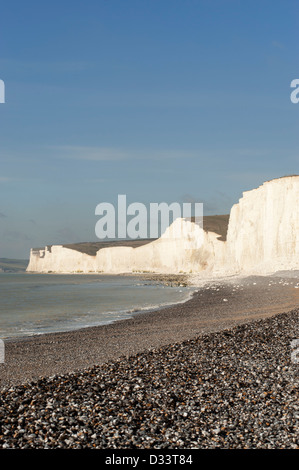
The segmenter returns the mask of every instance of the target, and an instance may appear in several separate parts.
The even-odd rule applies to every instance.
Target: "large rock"
[[[138,247],[120,246],[102,248],[93,256],[62,246],[47,247],[42,250],[31,250],[30,260],[27,271],[34,272],[83,272],[124,273],[128,272],[187,273],[200,273],[204,275],[221,275],[267,273],[288,269],[299,269],[299,176],[290,176],[266,182],[258,188],[244,193],[242,198],[231,209],[226,240],[220,238],[219,234],[209,231],[204,231],[199,225],[184,219],[177,219],[159,239]],[[179,238],[171,235],[179,226],[185,235]]]
[[[228,268],[237,272],[248,273],[264,273],[287,269],[295,269],[299,267],[299,176],[291,176],[268,181],[256,189],[244,193],[238,204],[234,205],[231,210],[227,235],[227,253],[226,264]]]

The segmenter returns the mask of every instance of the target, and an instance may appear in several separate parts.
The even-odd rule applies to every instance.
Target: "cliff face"
[[[31,250],[29,264],[27,268],[27,272],[41,272],[45,273],[52,272],[62,273],[82,272],[95,272],[95,257],[57,245],[58,246],[53,245],[50,250],[48,247],[41,250]]]
[[[238,204],[234,205],[231,210],[227,236],[227,264],[239,272],[272,272],[285,269],[294,269],[299,267],[299,176],[293,176],[278,179],[267,182],[258,188],[244,193]]]
[[[159,239],[136,248],[124,246],[101,248],[94,257],[62,246],[54,246],[40,250],[31,250],[30,259],[27,272],[55,272],[59,273],[76,272],[90,273],[88,272],[122,273],[146,271],[159,273],[198,272],[212,267],[216,251],[221,252],[224,248],[224,242],[217,240],[218,234],[205,232],[195,223],[178,218]],[[179,238],[172,234],[178,225],[184,232],[184,236]]]
[[[219,240],[219,235],[213,232],[207,232],[194,223],[183,219],[177,219],[161,238],[141,246],[134,248],[128,246],[102,248],[93,256],[61,246],[54,246],[40,250],[31,250],[30,260],[27,271],[34,272],[86,272],[118,273],[147,271],[161,273],[206,273],[223,275],[241,273],[270,273],[278,270],[299,268],[299,176],[276,179],[265,183],[258,188],[244,193],[238,204],[232,207],[230,215],[226,241]],[[184,237],[174,238],[171,233],[179,226],[184,229]]]

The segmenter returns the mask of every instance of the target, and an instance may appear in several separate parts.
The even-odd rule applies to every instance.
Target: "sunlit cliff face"
[[[120,273],[131,272],[192,273],[228,275],[242,273],[269,273],[281,270],[299,269],[299,176],[295,175],[269,181],[255,189],[245,192],[239,202],[233,206],[231,210],[226,241],[219,240],[219,234],[207,232],[192,222],[179,219],[168,229],[169,233],[154,241],[138,247],[111,247],[101,249],[93,256],[60,246],[53,246],[49,249],[31,251],[30,261],[27,271],[36,272],[84,272]],[[169,236],[176,224],[184,224],[183,236],[179,239]]]

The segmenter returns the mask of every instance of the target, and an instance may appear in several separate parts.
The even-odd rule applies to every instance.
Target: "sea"
[[[89,274],[69,274],[0,273],[0,339],[11,339],[56,332],[62,332],[106,324],[131,317],[151,310],[155,310],[175,303],[184,302],[190,298],[196,288],[179,286],[169,286],[137,276],[121,276]]]

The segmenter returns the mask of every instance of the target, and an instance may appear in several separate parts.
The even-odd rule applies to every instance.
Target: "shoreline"
[[[299,308],[290,312],[279,314],[195,338],[149,350],[105,364],[97,365],[75,372],[42,378],[32,383],[11,387],[0,394],[0,415],[3,419],[0,436],[0,448],[11,449],[154,449],[299,449],[298,432],[298,365],[291,357],[291,344],[298,329]]]
[[[156,348],[192,339],[207,333],[216,332],[242,324],[290,311],[298,307],[299,301],[299,289],[295,288],[297,281],[296,273],[289,277],[285,274],[264,276],[251,276],[238,278],[202,280],[204,285],[197,290],[189,300],[152,311],[133,314],[132,318],[115,321],[109,324],[58,333],[50,333],[22,338],[15,338],[5,342],[5,363],[0,365],[0,389],[37,380],[41,378],[78,371],[97,365],[108,363]],[[151,276],[148,272],[145,276]]]
[[[155,307],[145,307],[141,309],[128,310],[123,312],[129,316],[120,319],[108,321],[95,325],[81,326],[72,329],[66,330],[61,330],[49,332],[36,333],[29,335],[22,335],[6,337],[2,337],[5,344],[17,342],[24,342],[28,340],[35,339],[49,335],[71,334],[82,331],[100,328],[106,326],[116,323],[118,323],[133,319],[135,316],[144,315],[148,313],[153,313],[176,306],[187,303],[193,296],[198,291],[188,292],[188,297],[182,300],[174,302],[170,301],[159,306]]]
[[[119,310],[119,313],[124,314],[124,317],[119,319],[106,320],[92,325],[74,326],[68,329],[61,329],[50,331],[35,332],[30,334],[19,334],[11,336],[1,336],[0,338],[6,343],[20,341],[25,341],[29,339],[35,338],[50,334],[69,333],[82,330],[89,328],[96,328],[120,321],[128,320],[134,317],[135,315],[144,314],[148,312],[154,312],[187,302],[193,295],[197,288],[196,286],[189,284],[188,275],[184,274],[173,274],[143,273],[130,273],[112,274],[90,273],[86,274],[78,273],[8,273],[10,274],[43,275],[43,274],[51,276],[67,276],[71,275],[78,276],[90,276],[118,277],[122,278],[125,277],[135,278],[139,281],[145,282],[149,281],[148,285],[163,285],[167,287],[176,287],[189,288],[185,292],[184,298],[180,300],[169,300],[165,301],[161,304],[152,305],[144,307],[140,306],[128,309],[123,309]],[[107,311],[108,315],[111,312]]]

